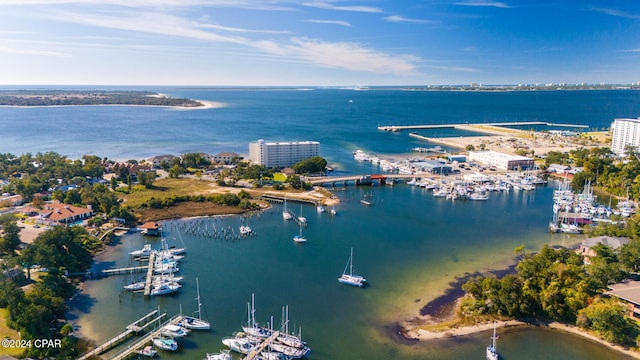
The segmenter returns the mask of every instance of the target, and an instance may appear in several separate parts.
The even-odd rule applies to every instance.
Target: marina
[[[198,277],[203,299],[216,331],[190,334],[176,353],[159,352],[163,359],[197,360],[220,350],[221,339],[238,330],[247,294],[255,293],[261,301],[260,309],[266,313],[277,313],[283,303],[296,310],[296,320],[304,325],[305,338],[314,348],[308,359],[341,359],[400,360],[478,358],[485,351],[490,333],[426,342],[411,342],[397,336],[396,324],[420,318],[420,310],[465,274],[505,269],[512,264],[513,249],[524,244],[529,253],[544,245],[573,247],[581,241],[582,234],[550,233],[547,226],[552,214],[554,181],[536,186],[536,190],[490,191],[487,201],[447,201],[446,197],[436,197],[426,187],[439,182],[439,176],[417,178],[425,187],[396,183],[392,186],[328,187],[341,200],[336,206],[340,216],[319,215],[312,204],[302,206],[309,223],[304,234],[311,240],[304,246],[295,246],[290,238],[299,230],[298,224],[283,219],[281,203],[274,202],[271,209],[251,216],[251,227],[259,235],[245,239],[239,236],[240,216],[173,220],[163,222],[166,239],[182,236],[191,254],[179,271],[185,278],[182,289],[170,297],[145,297],[127,293],[118,298],[124,276],[87,280],[69,310],[79,333],[102,344],[137,317],[161,304],[166,313],[179,313],[179,305],[192,305]],[[593,128],[606,128],[616,114],[638,111],[637,94],[630,92],[528,92],[508,93],[363,91],[354,94],[336,90],[296,91],[215,91],[188,88],[164,90],[177,96],[215,100],[230,104],[225,108],[189,113],[189,132],[175,132],[175,124],[184,121],[184,112],[113,107],[106,111],[101,107],[83,108],[83,117],[67,109],[2,109],[4,119],[15,122],[15,127],[7,126],[7,143],[15,152],[90,149],[100,155],[120,159],[143,158],[166,153],[182,154],[196,149],[212,153],[223,151],[246,152],[246,144],[257,139],[297,139],[302,134],[311,134],[322,143],[322,154],[332,165],[336,176],[384,174],[369,162],[354,161],[352,152],[357,149],[386,156],[405,157],[412,147],[434,147],[411,137],[376,130],[376,122],[406,124],[488,122],[493,119],[526,120],[534,117],[552,122],[589,124]],[[533,327],[500,331],[499,351],[502,358],[535,359],[610,359],[612,350],[575,336]],[[126,233],[97,258],[93,271],[131,266],[128,252],[140,249],[146,241],[158,245],[159,240],[136,233]],[[355,250],[356,269],[373,282],[363,292],[337,283],[351,247]],[[109,147],[72,133],[87,115],[94,119],[83,131],[113,134]],[[24,125],[45,117],[58,127],[41,133]],[[131,133],[130,129],[154,116],[156,130],[145,134]],[[433,129],[434,136],[461,136],[453,129]],[[376,206],[361,206],[363,194],[372,192]],[[216,141],[211,139],[211,118],[216,118]],[[176,135],[167,143],[166,130]],[[290,119],[319,119],[315,121],[294,121]],[[70,154],[81,158],[84,150]],[[289,207],[298,214],[298,203]],[[408,184],[416,176],[406,175]]]

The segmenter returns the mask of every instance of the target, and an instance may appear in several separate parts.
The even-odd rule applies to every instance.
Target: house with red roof
[[[94,213],[90,205],[86,208],[61,203],[56,201],[56,202],[45,204],[39,214],[40,220],[44,222],[63,224],[67,224],[86,219],[94,215]]]

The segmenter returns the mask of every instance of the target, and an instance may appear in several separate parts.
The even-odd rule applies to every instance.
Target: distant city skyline
[[[0,0],[0,88],[13,85],[163,85],[226,86],[361,86],[479,84],[628,84],[640,82],[640,8],[635,1],[606,1],[504,0],[399,1],[385,0]]]

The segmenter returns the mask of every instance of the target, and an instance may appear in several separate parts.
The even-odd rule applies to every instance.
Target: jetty
[[[458,128],[467,127],[471,124],[465,123],[460,123],[456,124],[433,124],[411,125],[387,125],[377,126],[378,130],[396,132],[404,130],[436,129],[449,128]],[[522,122],[501,122],[479,123],[472,125],[487,126],[546,126],[559,127],[582,128],[589,128],[588,125],[569,124],[545,122],[541,121],[524,121]]]
[[[153,324],[166,315],[167,314],[162,314],[152,320],[147,322],[142,325],[141,324],[151,317],[157,314],[159,310],[154,310],[136,321],[127,326],[123,332],[92,350],[78,358],[78,360],[85,360],[93,356],[99,355],[105,352],[119,344],[133,335],[139,333],[151,324]]]

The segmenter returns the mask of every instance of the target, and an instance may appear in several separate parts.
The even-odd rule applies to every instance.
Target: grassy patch
[[[208,202],[185,202],[183,203],[179,203],[167,208],[157,209],[136,209],[134,212],[135,216],[141,221],[145,222],[150,221],[157,221],[169,219],[175,219],[189,217],[208,216],[228,214],[237,214],[246,212],[247,210],[238,207],[234,207],[219,205]]]
[[[9,315],[8,309],[4,308],[0,308],[0,339],[9,338],[15,340],[20,339],[20,336],[18,332],[12,329],[7,326],[7,319]],[[18,348],[12,348],[0,347],[0,355],[8,355],[14,357],[19,357],[22,353],[22,349]]]
[[[170,178],[155,181],[153,187],[149,189],[139,186],[135,186],[129,194],[118,193],[119,197],[125,200],[125,204],[135,209],[152,198],[160,199],[161,200],[175,196],[190,195],[200,195],[213,193],[213,187],[211,182],[199,180],[183,178],[174,179]]]

